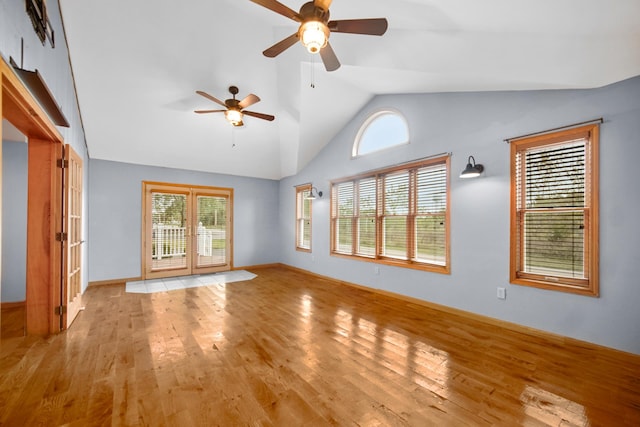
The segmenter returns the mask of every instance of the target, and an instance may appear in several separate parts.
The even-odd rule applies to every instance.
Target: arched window
[[[371,114],[363,124],[357,134],[352,153],[353,157],[364,155],[387,148],[395,146],[409,143],[409,135],[407,123],[405,119],[399,112],[391,110],[382,110]]]

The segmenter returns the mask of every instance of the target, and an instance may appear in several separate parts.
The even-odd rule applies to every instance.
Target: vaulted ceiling
[[[297,30],[296,23],[248,0],[202,0],[106,1],[60,0],[61,8],[90,158],[264,178],[277,179],[297,173],[336,135],[371,98],[377,94],[579,88],[599,87],[640,74],[640,0],[519,0],[334,0],[330,8],[332,19],[387,17],[390,27],[382,37],[332,33],[329,40],[342,65],[336,72],[326,72],[320,59],[296,44],[274,59],[263,56],[262,51]],[[248,109],[277,116],[273,123],[246,116],[243,128],[233,128],[221,114],[194,114],[195,109],[214,109],[219,107],[194,91],[201,90],[223,100],[230,97],[228,86],[237,85],[240,99],[252,92],[262,100]],[[283,0],[284,4],[297,11],[305,1]]]

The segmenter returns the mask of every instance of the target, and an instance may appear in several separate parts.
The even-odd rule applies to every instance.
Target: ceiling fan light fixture
[[[320,21],[314,20],[310,20],[301,24],[299,31],[299,37],[302,43],[311,54],[317,53],[327,45],[330,31],[326,24]]]
[[[226,111],[225,112],[225,117],[229,123],[230,123],[234,126],[242,126],[243,122],[242,121],[243,115],[241,111],[237,109],[236,109],[231,108]]]

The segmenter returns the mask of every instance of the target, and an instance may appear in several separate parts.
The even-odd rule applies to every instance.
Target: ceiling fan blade
[[[275,0],[251,0],[251,1],[275,12],[298,22],[302,22],[302,17],[298,13],[281,3]]]
[[[238,103],[239,107],[242,109],[246,108],[260,101],[260,99],[257,95],[251,94],[250,94]]]
[[[259,118],[264,120],[273,121],[275,118],[275,116],[266,114],[249,111],[243,110],[242,113],[248,116]]]
[[[212,96],[205,92],[201,91],[196,91],[196,93],[218,104],[222,106],[226,107],[226,104],[222,101]]]
[[[329,30],[333,32],[346,33],[372,35],[383,35],[386,31],[388,27],[388,23],[386,18],[374,18],[370,19],[364,19],[344,20],[330,21],[328,24]]]
[[[224,112],[228,110],[195,110],[194,112],[200,114],[211,113],[220,112]]]
[[[264,55],[271,58],[275,57],[294,44],[298,41],[298,36],[296,32],[290,36],[284,39],[270,47],[263,52]]]
[[[314,5],[324,10],[324,11],[328,11],[330,6],[332,2],[332,0],[314,0]]]
[[[327,71],[334,71],[338,69],[341,65],[334,51],[329,43],[325,47],[320,50],[320,55]]]

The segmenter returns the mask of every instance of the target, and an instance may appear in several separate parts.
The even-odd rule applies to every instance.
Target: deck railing
[[[157,260],[179,256],[186,256],[186,227],[180,227],[154,224],[153,229],[153,239],[152,258]],[[197,229],[197,254],[203,256],[213,256],[213,242],[217,239],[224,239],[224,230],[208,229],[200,224]]]

